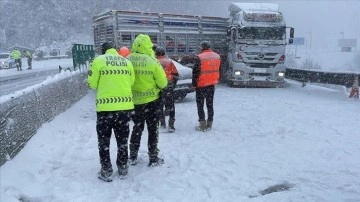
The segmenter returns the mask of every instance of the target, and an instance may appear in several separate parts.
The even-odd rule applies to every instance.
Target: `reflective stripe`
[[[135,70],[135,74],[139,75],[137,74],[148,75],[153,75],[154,74],[153,71],[145,70]]]
[[[107,104],[118,103],[129,102],[133,102],[133,98],[131,97],[113,97],[109,98],[106,98],[96,99],[96,104]]]
[[[152,91],[149,91],[147,92],[133,92],[133,96],[137,98],[140,97],[156,96],[154,95],[156,94]]]
[[[128,70],[102,70],[101,72],[100,70],[100,75],[109,75],[122,74],[126,74],[130,75],[130,71]]]
[[[204,74],[218,73],[218,70],[208,70],[204,71],[202,71],[199,73],[203,75]]]

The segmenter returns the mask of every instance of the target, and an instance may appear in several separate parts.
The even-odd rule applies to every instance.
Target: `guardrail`
[[[73,56],[63,55],[58,55],[60,56],[55,56],[39,57],[34,57],[34,60],[38,61],[45,60],[60,59],[65,59],[70,58]]]
[[[59,64],[59,73],[61,73],[63,71],[67,71],[71,72],[72,71],[70,67],[61,67]]]
[[[331,84],[338,85],[342,85],[347,87],[351,87],[354,83],[355,79],[360,77],[360,74],[356,73],[344,73],[328,72],[313,70],[309,70],[295,69],[287,68],[286,71],[286,78],[289,79],[301,82],[303,82],[304,87],[306,82],[314,83]]]
[[[0,116],[0,165],[11,159],[25,146],[28,141],[37,131],[43,124],[53,119],[53,118],[66,110],[88,93],[87,76],[85,71],[79,72],[69,72],[70,76],[60,79],[59,81],[45,85],[35,89],[30,92],[24,93],[18,97],[13,97],[9,100],[5,99],[1,101]]]
[[[73,71],[71,71],[71,67],[61,67],[59,64],[59,72],[68,71],[71,75],[56,82],[44,85],[29,92],[23,92],[22,96],[13,97],[6,99],[0,100],[1,107],[0,110],[0,165],[4,164],[4,163],[12,158],[25,146],[27,142],[37,131],[41,126],[43,124],[69,108],[74,103],[81,99],[89,90],[87,82],[87,73],[88,65],[95,56],[92,45],[74,44],[72,49],[73,67]],[[52,57],[46,57],[41,59],[58,59],[69,56],[54,56]]]
[[[329,72],[310,70],[295,69],[287,68],[286,71],[286,78],[289,79],[301,82],[303,87],[309,82],[312,83],[330,84],[337,85],[341,85],[347,87],[351,87],[351,91],[349,95],[349,98],[354,98],[358,99],[359,97],[359,82],[360,74],[358,73],[343,73]]]

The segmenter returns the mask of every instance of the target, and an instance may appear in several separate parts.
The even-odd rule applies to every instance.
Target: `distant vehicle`
[[[182,65],[179,63],[173,60],[173,62],[177,69],[179,76],[179,78],[175,87],[174,92],[175,100],[176,102],[180,101],[184,99],[188,93],[194,92],[194,90],[192,87],[192,69],[189,67]]]
[[[0,53],[0,69],[5,69],[16,68],[16,65],[15,60],[10,57],[10,53],[6,53],[8,52],[4,53]]]

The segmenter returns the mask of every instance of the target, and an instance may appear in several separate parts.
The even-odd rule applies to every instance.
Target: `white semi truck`
[[[229,7],[230,14],[229,23],[229,35],[227,61],[226,67],[222,69],[222,74],[225,78],[226,82],[232,85],[281,87],[284,85],[285,71],[285,64],[284,66],[286,43],[292,43],[294,35],[294,28],[290,28],[290,38],[288,42],[286,39],[286,33],[287,27],[283,15],[279,12],[277,4],[267,3],[231,3]]]
[[[257,86],[283,86],[284,82],[285,70],[284,62],[285,58],[285,48],[287,43],[286,36],[286,25],[282,13],[278,11],[278,4],[262,3],[231,3],[229,7],[230,14],[228,18],[204,16],[172,14],[145,12],[123,11],[110,11],[93,17],[94,39],[95,50],[100,53],[101,44],[106,41],[113,41],[119,47],[124,46],[131,47],[132,43],[137,35],[141,33],[148,34],[154,43],[165,48],[167,55],[185,65],[191,66],[191,58],[200,52],[200,43],[205,40],[211,42],[213,50],[221,55],[222,59],[221,72],[221,80],[232,86],[235,85],[250,87]],[[291,27],[289,43],[292,41],[294,29]]]

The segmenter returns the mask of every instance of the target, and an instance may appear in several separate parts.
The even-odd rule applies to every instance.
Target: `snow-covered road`
[[[165,164],[159,167],[151,168],[147,167],[147,132],[144,133],[139,154],[140,164],[130,167],[128,178],[120,181],[115,172],[113,182],[106,183],[98,179],[96,174],[99,169],[99,163],[95,125],[96,120],[95,105],[95,95],[92,91],[70,109],[43,126],[16,157],[1,166],[1,184],[0,201],[38,201],[175,201],[287,201],[308,202],[319,201],[325,202],[342,201],[352,202],[360,201],[360,152],[359,131],[360,115],[359,100],[347,99],[347,94],[343,89],[335,90],[312,85],[308,85],[303,89],[299,83],[287,81],[288,87],[279,89],[254,89],[231,88],[219,85],[215,94],[215,117],[213,130],[205,133],[193,131],[197,121],[195,94],[191,94],[182,102],[176,104],[176,132],[171,134],[161,131],[159,145],[161,155],[165,160]],[[111,156],[114,166],[116,155],[115,141],[113,137],[111,148]],[[270,187],[280,192],[261,192]]]
[[[25,65],[26,59],[23,59],[23,71],[19,71],[15,68],[11,69],[0,69],[0,96],[7,95],[13,92],[24,89],[27,87],[40,83],[46,79],[47,77],[52,76],[59,73],[59,66],[64,67],[62,68],[69,67],[73,67],[72,61],[72,57],[68,59],[56,59],[37,61],[33,61],[33,67],[31,70],[27,70],[27,66]]]

